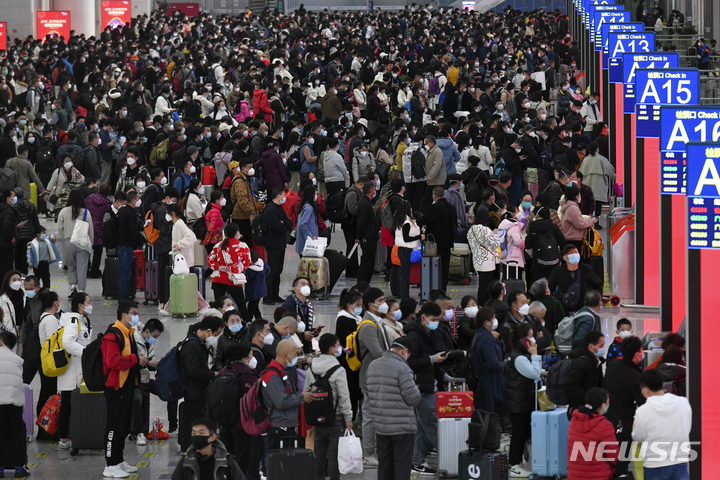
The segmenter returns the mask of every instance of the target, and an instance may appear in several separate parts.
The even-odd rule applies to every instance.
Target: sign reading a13
[[[655,51],[655,32],[627,32],[619,33],[612,32],[608,34],[609,48],[609,59],[608,66],[610,83],[622,83],[622,54],[627,53],[634,52],[638,53]]]

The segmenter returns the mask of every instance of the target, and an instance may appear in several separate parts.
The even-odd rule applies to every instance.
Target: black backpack
[[[196,236],[197,240],[202,241],[205,239],[207,232],[207,227],[206,222],[204,217],[201,217],[194,222],[191,226],[191,228]]]
[[[302,161],[300,160],[299,155],[297,156],[293,156],[293,158],[287,160],[287,167],[290,172],[299,172],[301,169],[302,165]]]
[[[82,354],[81,361],[84,382],[89,391],[94,392],[103,391],[107,380],[107,376],[104,372],[103,359],[101,348],[103,338],[106,333],[114,333],[120,347],[121,353],[124,348],[124,337],[117,327],[110,326],[104,334],[98,334],[97,338],[85,347]]]
[[[233,427],[239,418],[240,412],[240,387],[237,380],[237,375],[229,372],[215,376],[208,385],[207,390],[207,398],[206,411],[210,417],[222,427]]]
[[[426,162],[426,158],[421,149],[419,148],[413,152],[411,158],[411,171],[413,178],[420,179],[426,177],[426,171],[425,166]]]
[[[326,214],[328,220],[334,223],[341,223],[343,219],[343,214],[346,192],[343,190],[329,197],[326,202]]]
[[[172,158],[173,164],[179,171],[182,169],[182,162],[186,160],[187,156],[186,157],[187,147],[183,146],[174,153]]]
[[[253,243],[259,246],[264,246],[265,242],[265,234],[263,226],[262,213],[256,215],[251,224],[252,238]]]
[[[316,396],[312,403],[305,404],[305,418],[308,425],[315,426],[331,426],[335,423],[337,403],[334,401],[332,389],[329,380],[333,373],[341,367],[341,365],[336,365],[329,370],[323,375],[316,378],[312,386],[311,390]]]
[[[108,209],[108,211],[104,214],[103,219],[101,235],[101,239],[104,246],[109,249],[117,248],[118,228],[117,216],[112,209]]]
[[[483,172],[479,170],[476,176],[465,184],[465,190],[466,198],[468,202],[476,202],[480,201],[481,188],[477,181],[480,176]]]
[[[51,146],[41,141],[38,149],[36,153],[36,170],[38,174],[48,174],[53,172],[55,168],[55,158],[53,154]]]
[[[569,404],[569,398],[566,392],[565,388],[568,382],[569,373],[572,367],[572,362],[580,359],[570,359],[568,358],[557,363],[551,366],[548,371],[548,375],[546,379],[546,392],[548,399],[556,405],[561,406]]]
[[[555,235],[549,230],[539,236],[535,245],[535,257],[539,264],[544,265],[554,265],[558,263],[559,257],[559,247]]]

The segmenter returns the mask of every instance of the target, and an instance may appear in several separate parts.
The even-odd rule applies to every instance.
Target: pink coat
[[[239,123],[243,123],[247,117],[253,117],[253,113],[249,106],[249,102],[246,100],[239,100],[236,112],[236,119]]]
[[[524,268],[525,263],[524,254],[525,242],[521,235],[521,231],[523,227],[523,223],[519,222],[513,222],[504,218],[498,228],[507,231],[508,240],[507,241],[509,250],[506,259],[503,260],[503,263],[516,262],[519,267]],[[513,247],[509,247],[511,243]]]
[[[594,224],[592,216],[584,219],[577,203],[572,201],[566,201],[562,209],[562,230],[565,237],[566,241],[578,241],[583,239],[584,229],[589,227]]]

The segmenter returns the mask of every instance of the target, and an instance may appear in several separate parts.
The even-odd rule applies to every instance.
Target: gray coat
[[[352,421],[352,410],[346,372],[345,368],[339,368],[330,376],[329,381],[333,394],[333,398],[336,403],[336,413],[338,416],[342,415],[347,423]],[[326,374],[332,368],[340,364],[338,360],[332,355],[323,354],[313,361],[311,367],[307,371],[305,382],[305,390],[308,391],[317,378]]]
[[[274,372],[268,372],[263,375],[263,399],[270,416],[271,426],[276,427],[294,427],[298,425],[299,406],[304,402],[302,392],[298,392],[297,385],[287,373],[287,371],[284,367],[282,370],[284,374],[282,378]],[[274,361],[270,366],[277,368],[280,365]]]
[[[414,407],[421,403],[421,394],[413,378],[413,372],[405,360],[398,354],[392,351],[387,351],[370,366],[367,384],[367,389],[371,414],[376,418],[382,418],[383,422],[375,422],[375,430],[377,435],[387,435],[416,434],[417,425]]]
[[[368,370],[371,363],[382,356],[383,352],[388,350],[389,346],[382,322],[379,322],[367,312],[362,320],[373,320],[377,326],[376,328],[369,324],[362,325],[358,332],[358,342],[360,357],[362,362],[360,370],[360,386],[361,390],[365,391],[368,374]]]

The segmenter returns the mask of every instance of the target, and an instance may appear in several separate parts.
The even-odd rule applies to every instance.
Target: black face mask
[[[201,450],[207,447],[210,443],[209,441],[210,435],[194,435],[190,438],[192,438],[192,443],[196,451]]]

